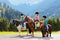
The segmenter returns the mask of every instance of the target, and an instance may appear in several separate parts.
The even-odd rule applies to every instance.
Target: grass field
[[[11,34],[18,34],[20,33],[18,32],[0,32],[0,35]],[[60,31],[54,31],[56,32],[52,32],[52,34],[60,34]],[[33,34],[42,34],[40,33],[42,32],[38,31]],[[26,32],[21,32],[20,34],[24,34],[24,35],[28,33]]]

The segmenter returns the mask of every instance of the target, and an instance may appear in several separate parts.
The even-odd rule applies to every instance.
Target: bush
[[[17,31],[17,28],[14,24],[10,23],[9,30],[10,31],[15,31],[13,32]]]
[[[9,22],[8,22],[6,18],[0,18],[0,31],[17,31],[17,29],[15,25]],[[56,31],[60,31],[60,19],[58,18],[49,18],[48,21],[48,23],[52,25],[53,29],[51,30]]]
[[[59,18],[54,19],[56,18],[50,18],[49,20],[48,18],[48,23],[51,24],[53,29],[51,30],[56,31],[60,31],[60,22]]]
[[[0,18],[0,31],[8,31],[8,23],[6,18]]]

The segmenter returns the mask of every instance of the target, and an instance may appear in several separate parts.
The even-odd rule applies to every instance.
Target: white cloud
[[[25,4],[32,5],[37,4],[43,1],[44,0],[9,0],[10,3],[14,5],[18,5]]]

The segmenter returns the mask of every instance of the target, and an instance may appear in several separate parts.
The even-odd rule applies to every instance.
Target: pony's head
[[[34,21],[31,17],[27,16],[26,18],[25,16],[25,21],[30,22],[34,22]],[[27,19],[27,20],[26,21],[26,19]]]
[[[13,19],[11,23],[17,26],[20,24],[20,21],[14,20]]]

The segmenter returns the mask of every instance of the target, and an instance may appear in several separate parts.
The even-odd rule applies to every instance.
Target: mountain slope
[[[37,10],[40,14],[39,14],[41,18],[43,15],[46,15],[47,17],[54,17],[55,15],[58,15],[58,16],[55,17],[59,17],[59,15],[58,14],[60,14],[58,13],[60,9],[59,8],[60,8],[60,0],[47,0],[41,3],[41,4],[38,4],[31,7],[31,9],[26,10],[27,12],[26,14],[29,15],[31,17],[34,18],[35,15],[34,15]],[[28,11],[28,10],[31,10],[31,11]],[[28,14],[29,12],[30,14]],[[24,9],[25,10],[25,9]]]
[[[40,16],[46,15],[49,19],[49,17],[60,18],[60,0],[57,0],[51,4],[51,8],[50,6],[49,8],[44,10],[45,11],[40,12]]]
[[[19,19],[20,17],[21,12],[17,10],[13,9],[5,4],[6,3],[1,3],[4,5],[2,6],[0,2],[0,12],[1,10],[0,14],[1,16],[0,17],[4,17],[5,19],[5,16],[8,20],[15,19]]]

